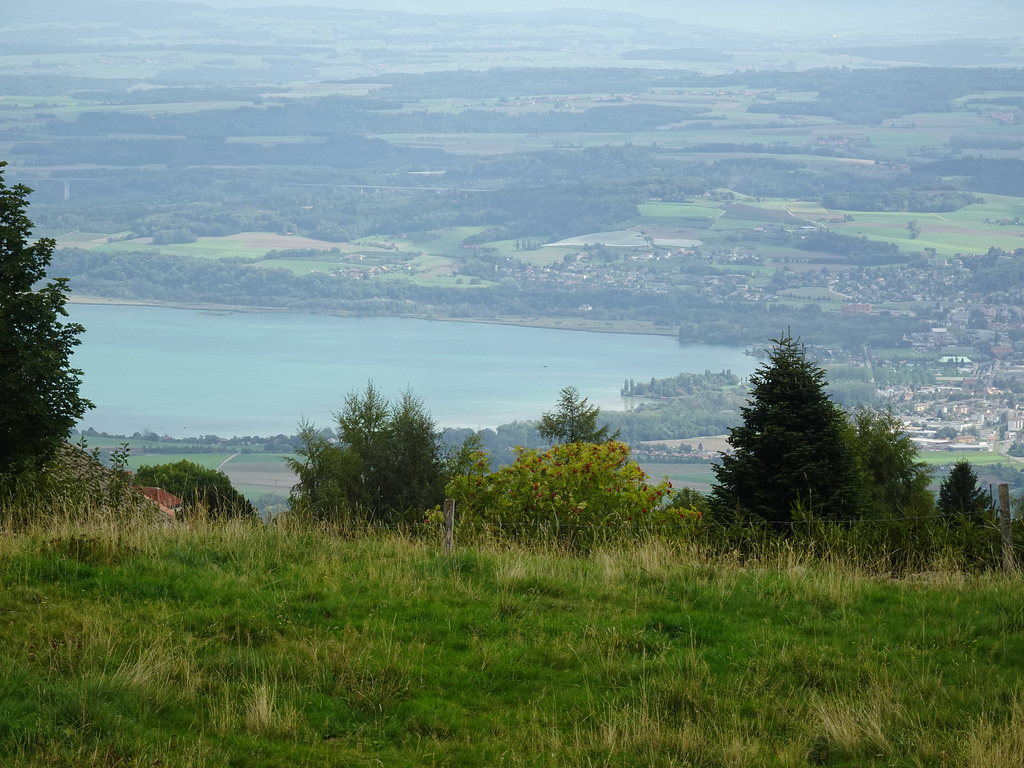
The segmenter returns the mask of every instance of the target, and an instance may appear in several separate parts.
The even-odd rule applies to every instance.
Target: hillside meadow
[[[443,553],[436,536],[201,521],[172,525],[97,516],[48,523],[0,535],[0,640],[6,662],[0,672],[0,763],[24,766],[532,765],[555,766],[1019,766],[1024,750],[1024,586],[1018,576],[965,572],[941,558],[900,577],[830,556],[811,558],[791,543],[777,542],[744,551],[657,538],[607,542],[579,552],[461,537],[453,554]]]

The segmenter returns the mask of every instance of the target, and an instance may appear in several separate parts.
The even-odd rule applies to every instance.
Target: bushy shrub
[[[545,451],[517,448],[517,458],[513,463],[494,472],[471,471],[455,478],[447,487],[448,496],[455,500],[462,525],[482,524],[501,534],[531,537],[553,537],[565,542],[582,542],[609,535],[678,526],[699,519],[700,513],[692,509],[676,509],[671,504],[672,485],[667,479],[656,483],[630,458],[629,446],[615,441],[602,443],[566,443]],[[476,469],[481,470],[487,465],[477,464]]]

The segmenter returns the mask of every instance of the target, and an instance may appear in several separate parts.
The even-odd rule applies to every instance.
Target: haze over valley
[[[1021,314],[1024,117],[1022,9],[1012,3],[857,3],[834,8],[795,3],[678,4],[523,3],[512,13],[476,3],[379,3],[371,10],[331,3],[182,3],[147,1],[19,4],[0,20],[0,153],[7,182],[29,185],[35,234],[58,240],[51,274],[69,277],[73,300],[184,307],[206,312],[288,312],[509,323],[575,331],[664,335],[686,344],[716,344],[757,353],[788,327],[828,369],[832,392],[845,406],[893,404],[922,440],[954,432],[963,445],[1017,452],[1018,394],[1024,387],[1024,319]],[[615,415],[636,447],[723,433],[743,401],[684,403],[667,382],[675,372],[623,370],[621,386],[589,394],[598,402],[631,408]],[[310,406],[293,402],[295,424]],[[599,364],[620,377],[614,359]],[[81,428],[107,429],[88,417]],[[425,403],[450,414],[451,403]]]
[[[867,766],[1020,768],[1024,747],[1024,137],[1024,5],[1018,0],[856,0],[847,3],[657,0],[374,0],[0,0],[0,649],[0,764],[24,766],[397,766],[840,768]]]

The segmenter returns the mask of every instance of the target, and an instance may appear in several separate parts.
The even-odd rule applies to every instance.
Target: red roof
[[[183,500],[176,496],[158,487],[139,487],[138,489],[145,497],[158,504],[162,510],[173,516],[175,511],[183,505]]]

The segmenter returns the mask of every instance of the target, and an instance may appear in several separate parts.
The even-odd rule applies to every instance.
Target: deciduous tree
[[[919,460],[917,448],[906,434],[900,421],[891,411],[876,412],[868,409],[860,409],[852,416],[850,437],[861,480],[861,498],[864,514],[868,516],[887,515],[926,514],[934,509],[935,498],[929,488],[931,472],[927,464]]]
[[[9,188],[3,183],[2,170],[6,163],[0,162],[0,475],[11,475],[40,466],[51,457],[74,425],[93,404],[79,394],[82,372],[70,366],[70,356],[83,330],[82,325],[63,321],[68,290],[67,279],[54,277],[43,284],[55,244],[52,239],[42,238],[32,244],[28,241],[33,226],[26,215],[28,188],[20,184]]]

